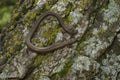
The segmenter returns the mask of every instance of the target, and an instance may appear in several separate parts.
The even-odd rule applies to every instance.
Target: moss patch
[[[44,37],[48,39],[48,43],[46,44],[51,45],[54,41],[55,43],[55,40],[57,33],[61,31],[61,28],[55,27],[53,27],[48,24],[46,24],[46,30],[44,32],[43,38]]]
[[[73,64],[73,60],[72,59],[67,62],[65,64],[64,68],[59,72],[54,74],[50,77],[51,79],[52,80],[57,80],[58,78],[62,78],[63,77],[69,73],[72,65]]]

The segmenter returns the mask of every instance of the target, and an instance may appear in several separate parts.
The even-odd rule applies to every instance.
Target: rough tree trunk
[[[0,79],[3,80],[120,80],[120,33],[119,35],[120,27],[120,0],[19,0],[15,9],[10,23],[2,30],[2,34],[0,37],[0,64]],[[26,51],[27,47],[25,43],[25,38],[30,29],[33,24],[34,26],[40,15],[48,11],[52,11],[59,14],[62,18],[67,28],[71,28],[79,31],[74,37],[78,41],[73,44],[64,47],[59,49],[52,52],[49,52],[44,55],[41,53],[36,53],[30,50]],[[38,29],[34,35],[32,39],[32,43],[37,46],[41,47],[48,46],[52,44],[70,39],[70,36],[66,32],[62,30],[56,18],[52,17],[48,17],[42,21]]]

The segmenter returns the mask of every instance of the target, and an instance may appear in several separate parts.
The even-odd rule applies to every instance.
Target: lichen
[[[63,38],[63,34],[62,33],[58,33],[56,36],[55,42],[61,41]]]
[[[115,5],[117,4],[113,1],[110,1],[110,5],[109,3],[108,8],[104,8],[103,6],[103,9],[101,9],[100,13],[98,12],[103,18],[103,19],[101,18],[102,23],[98,22],[97,19],[98,18],[100,17],[95,17],[96,19],[95,23],[91,25],[94,26],[90,28],[92,29],[89,29],[89,30],[83,38],[85,39],[81,41],[84,41],[77,47],[80,47],[81,49],[82,50],[78,52],[86,53],[84,54],[88,55],[93,58],[96,58],[102,54],[106,48],[110,45],[113,40],[116,33],[114,33],[114,31],[117,32],[116,30],[118,29],[118,25],[117,25],[118,23],[116,21],[117,21],[119,17],[114,16],[116,15],[118,16],[120,15],[118,5]],[[114,18],[116,18],[115,21],[113,21],[111,23],[111,19],[113,19],[114,20]],[[84,47],[83,44],[84,43],[85,46]],[[80,46],[83,46],[83,47],[82,48]],[[115,25],[115,24],[116,24],[116,28]],[[113,27],[112,29],[110,28]],[[111,34],[113,35],[108,35]],[[86,39],[84,38],[87,37]],[[117,23],[113,23],[115,22]],[[84,52],[83,50],[84,48]]]
[[[104,20],[110,22],[108,23],[112,23],[116,21],[117,21],[120,14],[120,10],[118,4],[117,6],[117,2],[116,4],[114,0],[110,0],[110,2],[108,6],[108,9],[103,9],[104,13]]]
[[[96,68],[95,72],[96,71],[95,73],[97,73],[99,69],[100,65],[95,61],[91,59],[87,58],[89,57],[82,56],[80,56],[74,59],[74,64],[72,66],[72,71],[75,72],[80,71],[81,74],[83,71],[89,71],[91,68],[91,63],[94,63],[96,65],[93,65],[92,69],[93,67],[93,70]]]
[[[102,72],[100,73],[101,75],[96,77],[99,78],[95,80],[102,79],[102,80],[106,79],[107,76],[108,80],[110,79],[115,80],[116,80],[117,77],[116,77],[118,73],[120,70],[120,62],[119,64],[120,58],[119,60],[120,56],[120,55],[117,55],[113,53],[110,55],[111,54],[107,54],[105,59],[102,60],[102,66],[100,68]]]
[[[45,0],[38,0],[37,2],[37,6],[41,7],[46,3],[48,2]]]
[[[75,11],[70,13],[70,16],[72,16],[73,23],[76,24],[79,22],[80,17],[84,16],[78,12],[80,11],[77,9]],[[73,19],[74,19],[74,20],[73,21]]]

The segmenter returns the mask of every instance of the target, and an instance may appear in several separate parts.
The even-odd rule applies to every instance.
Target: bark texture
[[[0,80],[119,80],[120,78],[120,0],[19,0],[13,13],[11,21],[2,31],[0,38],[0,75]],[[29,31],[32,25],[37,24],[35,23],[40,15],[48,11],[52,11],[60,14],[65,23],[66,27],[73,29],[78,30],[78,33],[73,37],[79,40],[73,44],[46,54],[38,54],[34,52],[30,51],[26,52],[27,47],[25,43],[25,37]],[[32,39],[32,43],[37,46],[40,47],[48,46],[55,43],[66,40],[70,39],[70,37],[67,33],[63,31],[58,22],[56,18],[49,16],[41,22],[39,28],[34,35]]]

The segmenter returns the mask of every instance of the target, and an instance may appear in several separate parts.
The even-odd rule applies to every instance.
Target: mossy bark
[[[120,77],[120,40],[120,4],[119,0],[20,0],[17,3],[10,22],[2,31],[0,42],[0,79],[5,80],[9,79],[10,80],[14,79],[17,80],[73,80],[114,80]],[[36,24],[36,22],[41,14],[43,14],[48,11],[52,11],[59,14],[62,18],[67,28],[70,28],[78,31],[78,33],[73,37],[79,40],[75,43],[54,51],[48,53],[44,55],[40,53],[39,54],[32,51],[26,52],[27,47],[25,43],[25,39],[32,25]],[[59,23],[56,18],[49,16],[41,22],[39,27],[31,41],[35,46],[42,47],[48,46],[55,43],[70,39],[70,36],[60,27]]]

